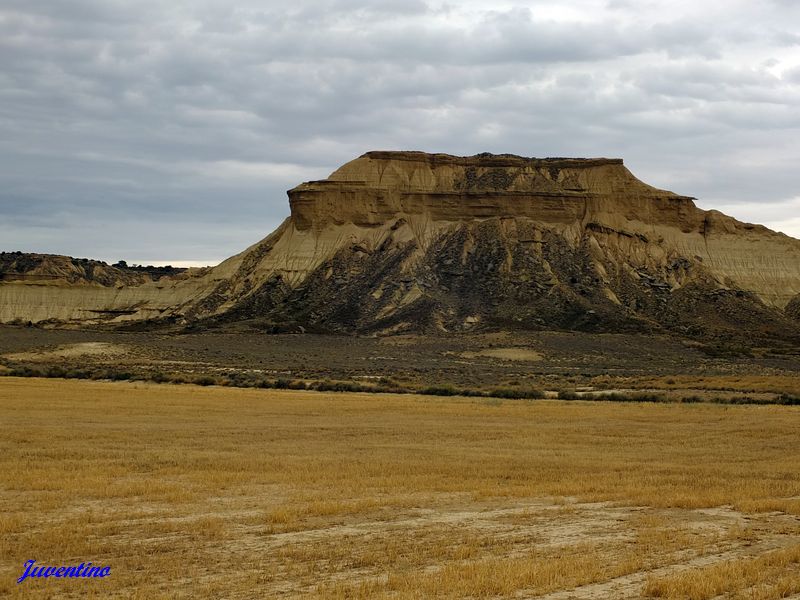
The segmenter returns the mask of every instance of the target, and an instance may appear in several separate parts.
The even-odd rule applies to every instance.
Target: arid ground
[[[498,399],[240,389],[163,384],[4,377],[0,379],[0,596],[18,598],[269,598],[642,598],[800,598],[800,408],[787,406],[739,406]],[[16,583],[28,558],[47,565],[69,565],[87,561],[112,567],[107,579],[30,579]]]
[[[0,327],[0,376],[15,372],[61,377],[193,382],[197,380],[239,386],[273,386],[278,379],[286,383],[335,382],[350,386],[393,388],[416,391],[431,386],[449,386],[457,390],[489,392],[498,388],[508,391],[540,390],[554,397],[558,391],[598,394],[609,391],[653,393],[670,400],[694,399],[771,401],[782,393],[800,397],[800,359],[788,349],[760,348],[741,355],[735,346],[711,349],[690,341],[664,336],[624,334],[592,334],[573,332],[501,332],[446,336],[393,336],[381,337],[301,335],[214,331],[179,335],[171,334]]]

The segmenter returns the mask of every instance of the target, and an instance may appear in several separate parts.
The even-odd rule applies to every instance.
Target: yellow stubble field
[[[0,388],[0,596],[15,598],[549,598],[800,598],[800,407],[503,400],[326,393],[3,377]],[[111,568],[107,578],[29,578],[18,584],[26,560],[42,565],[74,565],[88,561]]]

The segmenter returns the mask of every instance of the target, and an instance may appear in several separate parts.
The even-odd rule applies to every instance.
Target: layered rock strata
[[[216,267],[137,285],[64,285],[41,281],[3,281],[0,285],[0,321],[49,319],[71,323],[146,321],[184,323],[248,321],[257,326],[280,330],[293,327],[340,332],[393,332],[409,330],[462,330],[480,327],[558,327],[596,330],[667,329],[692,335],[748,330],[779,336],[795,327],[793,300],[800,294],[800,242],[761,226],[743,223],[717,212],[698,209],[691,198],[656,189],[636,179],[618,159],[540,159],[488,154],[466,157],[414,152],[370,152],[336,170],[327,180],[303,183],[288,192],[292,215],[270,236]]]

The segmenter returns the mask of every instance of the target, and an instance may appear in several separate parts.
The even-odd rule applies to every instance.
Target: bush
[[[800,396],[785,393],[782,393],[774,399],[777,404],[788,405],[800,405]]]
[[[211,377],[207,376],[201,376],[194,379],[193,382],[194,384],[202,386],[207,386],[214,385],[217,383],[215,379]]]
[[[43,372],[35,368],[29,366],[13,367],[9,373],[11,376],[24,377],[40,377],[45,376]]]
[[[754,354],[751,348],[737,344],[720,342],[722,343],[711,344],[700,346],[700,351],[713,358],[736,358],[738,357],[753,358]]]
[[[165,383],[170,381],[169,377],[163,373],[159,371],[150,374],[150,381],[157,383]]]
[[[66,371],[63,367],[56,365],[47,367],[45,372],[45,376],[51,378],[62,378],[66,377]]]
[[[372,391],[373,387],[366,387],[360,384],[351,382],[335,382],[328,380],[324,380],[322,381],[313,382],[306,388],[321,391],[348,392],[355,392]]]
[[[600,394],[592,397],[592,399],[598,400],[620,402],[654,402],[661,403],[668,402],[668,400],[664,395],[652,393],[640,392],[628,394],[613,392],[614,393]]]
[[[541,399],[545,396],[543,391],[535,389],[524,389],[502,388],[490,390],[488,395],[496,398],[519,399]]]
[[[90,378],[91,374],[89,371],[80,369],[72,369],[67,371],[65,375],[66,378],[81,379],[86,379]]]
[[[702,397],[695,395],[691,396],[681,398],[680,402],[683,403],[700,403],[704,401]]]
[[[423,388],[417,392],[424,395],[445,396],[450,396],[461,395],[461,391],[458,390],[451,386],[434,386]]]

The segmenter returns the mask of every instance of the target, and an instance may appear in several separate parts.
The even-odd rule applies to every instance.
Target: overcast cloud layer
[[[0,8],[0,249],[49,252],[132,262],[218,262],[268,234],[289,213],[285,190],[304,180],[323,178],[339,165],[371,149],[412,149],[459,154],[508,152],[531,156],[618,156],[647,183],[699,198],[699,204],[800,237],[800,7],[794,0],[739,1],[735,0],[570,0],[562,2],[428,2],[421,0],[303,0],[286,9],[286,2],[186,0],[4,0]]]

